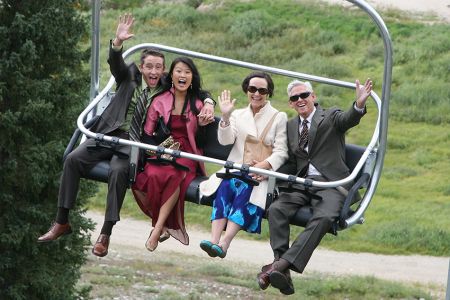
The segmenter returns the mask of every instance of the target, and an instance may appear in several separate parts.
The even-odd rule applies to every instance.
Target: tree
[[[74,129],[76,118],[88,101],[89,75],[86,69],[87,51],[82,50],[80,43],[88,41],[86,17],[81,12],[82,0],[0,0],[0,216],[0,299],[71,299],[81,296],[76,286],[85,257],[84,247],[89,244],[88,230],[93,225],[82,216],[84,202],[93,190],[90,184],[84,183],[80,189],[78,207],[71,212],[71,222],[75,233],[48,244],[38,244],[35,239],[46,231],[55,215],[63,151]]]

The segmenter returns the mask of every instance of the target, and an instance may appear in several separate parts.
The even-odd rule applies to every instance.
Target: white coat
[[[228,157],[228,160],[242,164],[243,160],[244,147],[247,134],[257,137],[260,135],[273,116],[278,111],[268,103],[258,112],[254,116],[249,104],[246,108],[234,110],[230,117],[230,125],[226,127],[219,126],[218,131],[218,140],[220,144],[227,145],[234,144]],[[272,166],[272,170],[276,170],[288,159],[287,138],[286,128],[287,120],[287,115],[283,112],[279,112],[266,136],[264,142],[273,146],[273,152],[266,160]],[[251,203],[265,209],[268,184],[268,180],[263,180],[258,186],[254,186],[249,201]],[[201,194],[208,196],[212,195],[218,188],[222,180],[213,173],[209,179],[200,184],[200,190]],[[223,168],[217,172],[225,173],[225,169]]]

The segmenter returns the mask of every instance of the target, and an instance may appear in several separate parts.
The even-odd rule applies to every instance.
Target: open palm
[[[124,41],[134,36],[135,35],[130,32],[134,22],[134,19],[131,14],[125,14],[124,16],[120,16],[119,19],[119,23],[117,27],[116,34],[116,36],[119,40]]]
[[[356,80],[356,100],[358,107],[364,107],[365,104],[368,97],[369,97],[373,87],[373,82],[369,79],[367,79],[364,84],[365,85],[360,85],[360,84],[359,80]]]
[[[224,90],[218,98],[219,102],[219,106],[223,117],[229,118],[229,117],[234,109],[234,105],[236,101],[236,99],[231,100],[231,95],[229,90]]]

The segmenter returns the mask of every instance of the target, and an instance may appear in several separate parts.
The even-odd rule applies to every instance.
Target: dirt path
[[[394,281],[409,282],[415,282],[423,284],[432,284],[440,286],[445,289],[447,282],[449,259],[444,258],[414,255],[410,256],[391,256],[366,253],[353,253],[332,251],[319,248],[314,254],[304,273],[313,272],[326,273],[336,275],[365,275]],[[127,255],[131,253],[141,256],[152,255],[143,247],[150,230],[150,223],[143,221],[128,218],[124,218],[115,226],[111,240],[110,250],[127,251]],[[269,242],[263,242],[240,239],[235,238],[225,260],[231,260],[235,262],[255,265],[255,273],[261,265],[269,263],[273,258]],[[190,246],[184,246],[172,238],[158,246],[157,252],[179,252],[185,254],[198,256],[210,259],[198,246],[201,240],[209,237],[209,233],[195,230],[188,228],[190,239]],[[92,236],[92,243],[96,239],[100,231],[103,220],[103,215],[89,210],[87,216],[97,223],[96,229]]]
[[[450,22],[450,0],[383,0],[367,0],[365,1],[379,11],[384,9],[388,9],[392,8],[410,12],[415,15],[420,14],[429,14],[437,16],[438,19],[446,22]],[[353,4],[344,2],[343,0],[322,0],[322,1],[334,4],[341,4],[346,5],[353,6]]]

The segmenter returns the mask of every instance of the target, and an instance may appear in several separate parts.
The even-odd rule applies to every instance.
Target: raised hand
[[[373,85],[372,81],[368,78],[364,84],[365,85],[361,86],[359,80],[356,80],[356,104],[358,108],[364,108],[367,100],[372,90]]]
[[[121,46],[123,42],[124,41],[129,39],[135,35],[131,33],[131,29],[134,22],[134,19],[130,13],[126,13],[125,15],[119,17],[119,22],[116,31],[116,37],[114,43],[115,46]]]
[[[218,97],[219,105],[222,115],[222,119],[227,120],[229,120],[231,113],[234,109],[234,105],[236,101],[236,99],[231,100],[231,95],[229,90],[223,90],[221,94],[222,95]]]

